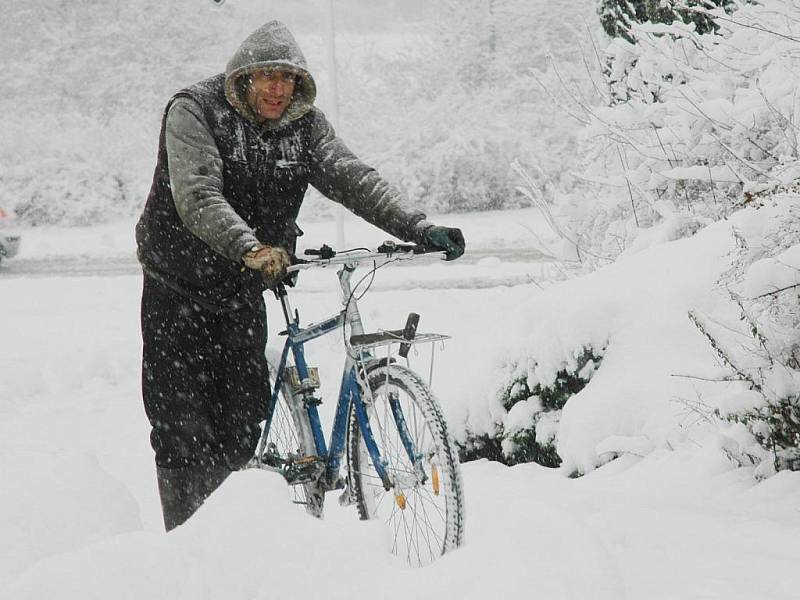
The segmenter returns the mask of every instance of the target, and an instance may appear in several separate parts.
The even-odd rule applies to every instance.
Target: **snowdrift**
[[[671,449],[687,444],[697,444],[725,433],[723,422],[711,423],[708,418],[728,394],[737,392],[736,383],[722,383],[722,366],[707,340],[689,318],[689,310],[718,319],[740,320],[720,278],[736,258],[737,242],[735,234],[747,237],[754,246],[766,244],[762,234],[797,202],[798,196],[785,195],[734,214],[732,218],[709,225],[691,237],[660,244],[675,225],[670,220],[646,232],[653,245],[641,244],[614,263],[589,275],[558,284],[540,293],[534,290],[516,312],[519,325],[508,331],[509,342],[497,361],[500,374],[485,406],[473,407],[466,425],[473,433],[492,433],[498,423],[507,430],[519,427],[517,404],[508,414],[499,403],[500,392],[523,376],[532,390],[536,383],[551,384],[559,370],[573,362],[585,347],[603,349],[603,360],[586,387],[571,398],[564,407],[557,436],[557,450],[566,473],[584,473],[623,454],[645,455],[658,448]],[[794,280],[797,271],[782,260],[764,260],[754,265],[754,271],[768,269],[769,275],[759,274],[760,289]],[[536,398],[531,398],[533,418],[537,420]]]

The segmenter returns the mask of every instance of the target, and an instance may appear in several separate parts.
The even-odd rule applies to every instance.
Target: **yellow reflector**
[[[432,478],[431,476],[432,481],[432,485],[434,493],[437,497],[440,493],[440,479],[438,467],[434,463],[431,466]]]
[[[401,510],[405,510],[406,506],[406,499],[405,495],[401,492],[402,493],[397,493],[395,496],[397,505]]]

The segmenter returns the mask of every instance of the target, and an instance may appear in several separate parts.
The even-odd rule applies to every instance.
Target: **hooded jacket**
[[[259,242],[293,249],[299,231],[295,223],[308,184],[395,237],[413,241],[425,214],[406,208],[403,195],[357,158],[340,140],[321,111],[313,106],[317,88],[297,43],[284,24],[272,20],[249,36],[230,60],[225,72],[178,92],[167,104],[162,121],[158,160],[150,193],[136,229],[138,257],[146,274],[211,310],[227,310],[258,302],[265,287],[258,273],[242,266],[241,256]],[[294,97],[280,119],[260,123],[245,99],[244,78],[254,70],[280,67],[297,75]]]

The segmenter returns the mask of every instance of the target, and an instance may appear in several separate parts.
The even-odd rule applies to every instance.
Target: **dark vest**
[[[180,293],[211,309],[224,310],[259,302],[264,287],[259,274],[217,253],[185,227],[176,210],[170,186],[165,138],[166,116],[174,99],[188,96],[201,106],[222,158],[224,196],[234,209],[255,231],[260,242],[285,247],[293,251],[298,230],[295,223],[308,183],[308,153],[312,119],[310,113],[275,131],[265,131],[243,117],[229,105],[224,94],[224,73],[178,92],[167,106],[162,121],[157,164],[150,192],[137,228],[138,255],[145,272]]]

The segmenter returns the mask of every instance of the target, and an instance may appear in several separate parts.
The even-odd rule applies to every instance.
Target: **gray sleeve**
[[[177,98],[168,111],[166,126],[166,147],[169,166],[170,184],[177,212],[186,227],[218,253],[238,262],[243,254],[258,242],[253,230],[235,211],[223,195],[223,170],[222,161],[215,141],[199,106],[190,98]]]
[[[413,241],[419,236],[417,224],[425,219],[425,214],[410,207],[404,195],[380,176],[376,170],[359,160],[335,134],[334,130],[321,111],[315,109],[311,146],[310,183],[327,197],[343,205],[372,224],[403,240]]]

